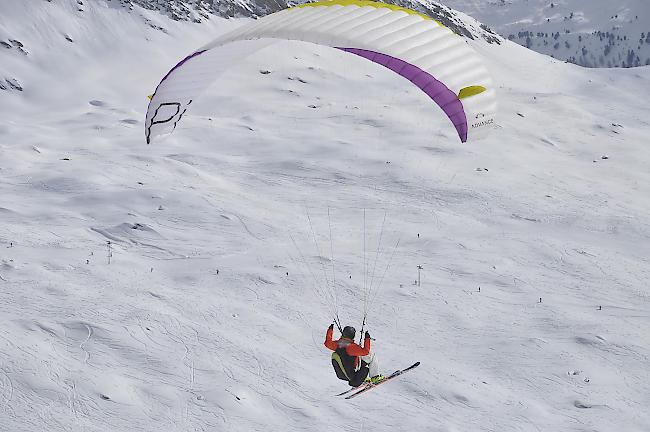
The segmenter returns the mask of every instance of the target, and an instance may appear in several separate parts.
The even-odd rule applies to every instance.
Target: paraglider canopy
[[[490,75],[481,58],[464,40],[438,22],[417,12],[402,7],[371,1],[332,0],[305,4],[268,15],[223,35],[184,58],[164,76],[150,101],[146,117],[145,132],[147,143],[151,143],[157,136],[171,133],[195,99],[226,70],[238,61],[280,40],[294,40],[329,46],[361,57],[386,67],[415,85],[441,108],[455,128],[462,142],[479,138],[487,133],[494,122],[496,111],[496,99]]]

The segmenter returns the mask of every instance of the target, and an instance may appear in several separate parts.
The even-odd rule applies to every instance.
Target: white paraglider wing
[[[497,106],[495,93],[490,75],[481,58],[464,40],[436,21],[411,10],[372,1],[334,0],[307,4],[269,15],[221,36],[183,59],[161,80],[150,102],[146,117],[145,133],[148,144],[158,136],[171,133],[193,102],[227,69],[237,62],[279,40],[294,40],[329,46],[367,59],[390,69],[400,76],[412,82],[443,110],[455,128],[462,142],[480,138],[488,132],[494,122]]]

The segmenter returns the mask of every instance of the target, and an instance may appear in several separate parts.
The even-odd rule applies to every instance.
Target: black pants
[[[353,387],[358,387],[364,382],[367,377],[369,372],[369,368],[367,363],[361,360],[361,366],[359,370],[354,373],[349,381],[349,385]]]

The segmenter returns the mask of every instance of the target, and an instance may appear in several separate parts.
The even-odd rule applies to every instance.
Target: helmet
[[[355,328],[351,326],[347,326],[343,328],[342,335],[343,338],[352,339],[354,339],[356,332]]]

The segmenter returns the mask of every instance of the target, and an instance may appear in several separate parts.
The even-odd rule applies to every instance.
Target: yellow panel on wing
[[[458,98],[462,100],[462,99],[470,97],[484,92],[488,89],[482,86],[470,86],[461,89],[458,95]]]
[[[421,17],[426,20],[432,20],[444,27],[441,23],[428,16],[413,10],[395,5],[379,2],[367,0],[327,0],[311,3],[307,3],[296,6],[294,8],[325,6],[332,6],[336,5],[345,6],[353,5],[361,7],[370,6],[378,8],[386,8],[395,11],[401,11],[411,15],[416,15]]]

